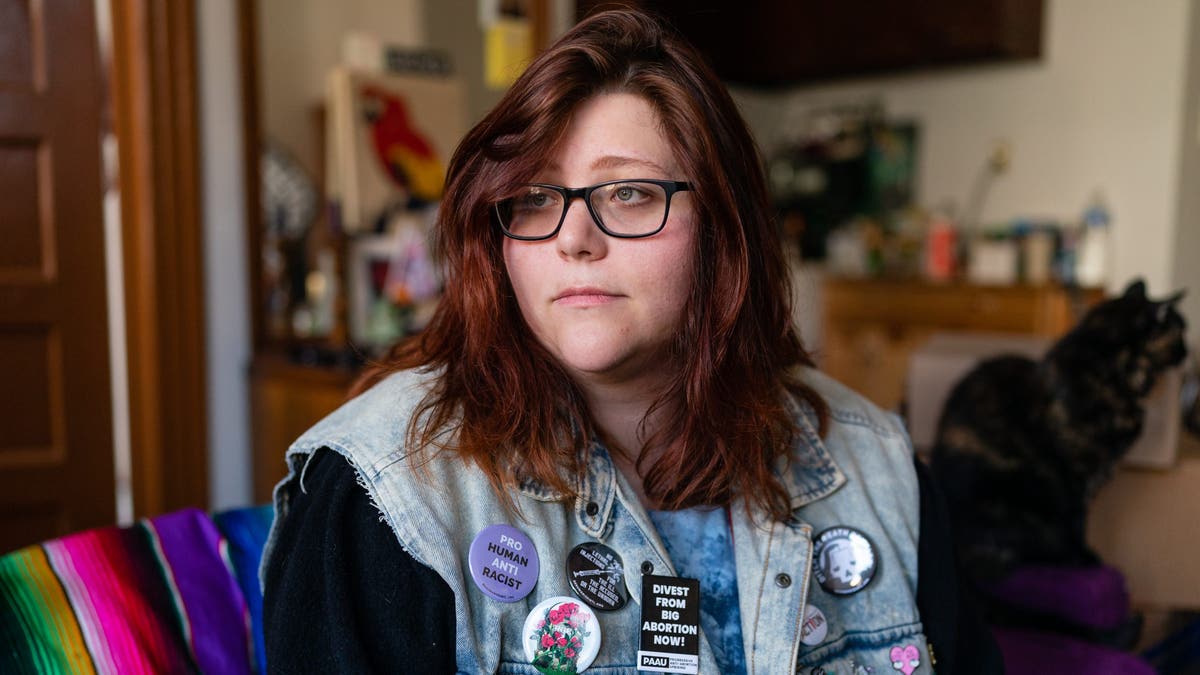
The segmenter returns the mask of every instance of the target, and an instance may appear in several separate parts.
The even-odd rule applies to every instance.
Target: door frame
[[[196,57],[195,0],[98,0],[110,3],[112,36],[110,79],[112,124],[118,145],[127,358],[128,366],[132,487],[135,517],[144,517],[188,507],[209,508],[209,464],[204,291]]]

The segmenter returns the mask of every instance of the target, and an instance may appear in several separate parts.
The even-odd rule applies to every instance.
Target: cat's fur
[[[1074,329],[1055,344],[1040,362],[1017,356],[1001,356],[981,363],[953,388],[941,417],[930,462],[948,500],[961,561],[967,574],[980,583],[998,579],[1023,563],[1074,565],[1096,564],[1097,558],[1084,542],[1087,504],[1141,432],[1144,414],[1143,400],[1163,370],[1180,363],[1185,355],[1185,322],[1175,307],[1182,293],[1160,302],[1147,299],[1143,282],[1137,280],[1119,297],[1099,304],[1086,314]]]

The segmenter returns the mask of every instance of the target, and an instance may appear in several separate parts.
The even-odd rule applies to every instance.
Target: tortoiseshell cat
[[[1001,356],[981,363],[953,388],[942,414],[931,459],[932,468],[947,496],[959,554],[966,573],[980,582],[995,581],[1023,563],[1089,565],[1099,562],[1084,540],[1087,504],[1141,432],[1144,414],[1142,401],[1164,369],[1180,363],[1185,355],[1185,322],[1175,307],[1183,292],[1162,301],[1148,300],[1142,280],[1131,284],[1120,297],[1103,302],[1089,311],[1075,328],[1054,345],[1040,362],[1017,356]]]

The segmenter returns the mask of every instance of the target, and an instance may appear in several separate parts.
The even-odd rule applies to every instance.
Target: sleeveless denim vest
[[[290,475],[275,489],[276,519],[263,558],[272,556],[277,532],[288,511],[286,484],[302,480],[306,461],[324,447],[343,455],[407,553],[440,575],[455,596],[457,668],[461,673],[538,673],[525,657],[523,627],[527,614],[544,598],[573,595],[566,574],[565,557],[577,544],[595,541],[609,546],[621,556],[631,601],[618,611],[596,612],[602,634],[601,649],[587,672],[602,674],[634,674],[640,635],[642,574],[676,575],[649,517],[601,444],[592,444],[588,467],[575,499],[567,499],[535,481],[525,482],[514,495],[521,514],[507,516],[480,470],[448,453],[429,454],[406,446],[407,423],[435,376],[412,371],[394,374],[323,420],[297,440],[287,452]],[[909,443],[900,423],[822,374],[806,369],[801,376],[831,407],[831,424],[825,439],[818,437],[811,411],[793,403],[800,432],[789,465],[780,472],[795,509],[788,523],[772,522],[735,505],[730,510],[747,671],[752,675],[779,673],[879,675],[933,673],[916,602],[919,493]],[[471,580],[467,554],[476,533],[494,523],[510,523],[533,541],[540,559],[540,575],[531,594],[516,603],[499,602],[483,594]],[[813,574],[813,539],[823,529],[848,526],[866,535],[875,548],[876,572],[866,588],[848,596],[825,592]],[[828,630],[822,642],[810,646],[801,641],[803,618],[809,604],[821,610]],[[717,672],[707,639],[700,634],[700,673]]]

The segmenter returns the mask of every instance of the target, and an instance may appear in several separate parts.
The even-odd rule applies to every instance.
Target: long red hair
[[[673,380],[655,408],[663,406],[665,422],[647,441],[647,446],[668,448],[653,460],[636,464],[647,496],[668,509],[730,504],[740,496],[780,521],[790,515],[789,499],[776,473],[779,459],[788,457],[797,429],[785,401],[790,394],[812,410],[823,434],[828,410],[819,396],[795,377],[795,366],[812,364],[792,325],[790,287],[756,146],[726,89],[691,46],[652,17],[634,10],[617,10],[589,16],[536,59],[492,111],[465,136],[451,160],[437,227],[437,250],[447,273],[445,293],[428,327],[417,336],[394,346],[383,360],[370,368],[354,388],[357,395],[394,371],[423,367],[436,375],[436,384],[410,421],[409,443],[449,450],[481,467],[508,505],[507,489],[531,477],[569,496],[596,431],[578,386],[528,331],[518,307],[502,259],[502,234],[491,218],[491,205],[513,184],[529,180],[552,155],[579,103],[600,93],[621,92],[642,96],[656,111],[693,192],[698,229],[695,282],[673,345]]]

